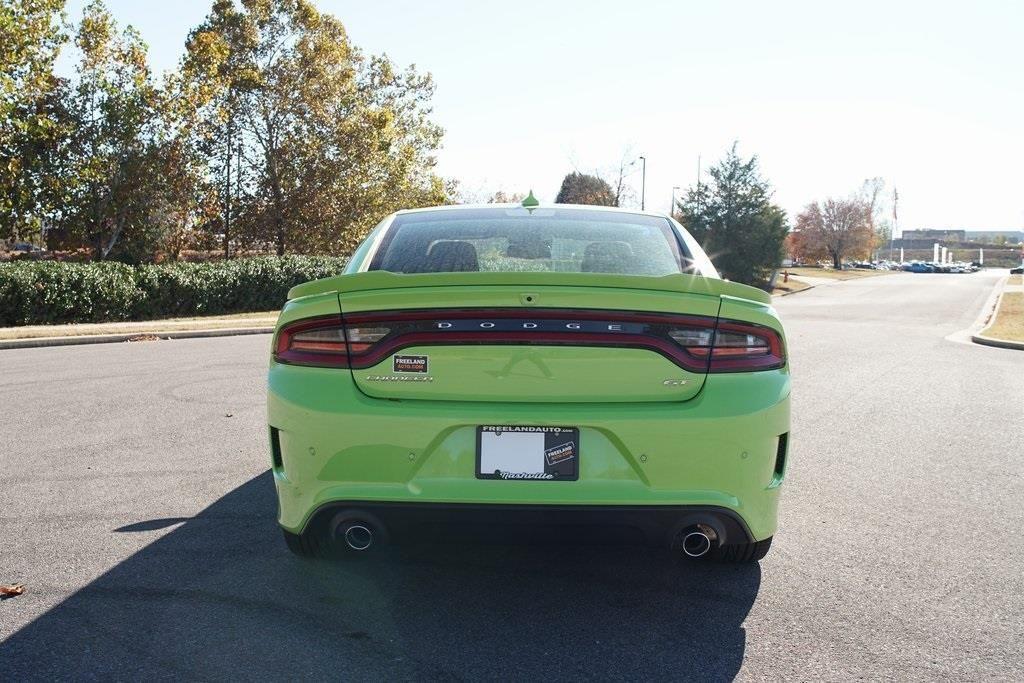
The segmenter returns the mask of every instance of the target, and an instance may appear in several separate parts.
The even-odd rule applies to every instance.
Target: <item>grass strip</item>
[[[998,309],[991,324],[980,333],[984,336],[1009,341],[1024,342],[1024,293],[1018,292],[1004,292]]]
[[[843,281],[868,277],[873,277],[885,275],[890,275],[902,271],[876,270],[847,270],[837,271],[832,269],[797,267],[793,268],[782,269],[788,271],[791,276],[801,276],[832,279]]]

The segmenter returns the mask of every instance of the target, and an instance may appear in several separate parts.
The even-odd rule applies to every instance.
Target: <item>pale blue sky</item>
[[[1024,219],[1024,2],[873,2],[713,2],[603,1],[567,2],[389,1],[318,0],[317,6],[343,20],[354,43],[369,52],[385,52],[399,64],[413,63],[436,78],[435,119],[448,130],[439,156],[441,173],[458,178],[470,196],[532,188],[541,200],[553,200],[562,176],[574,167],[587,171],[614,166],[627,146],[648,157],[647,208],[667,210],[672,186],[694,183],[698,154],[711,163],[736,139],[743,153],[758,153],[765,174],[776,186],[776,200],[793,216],[807,201],[853,192],[865,177],[881,176],[900,190],[900,228],[949,227],[1021,229]],[[119,23],[135,25],[150,46],[150,60],[156,74],[176,66],[187,32],[209,12],[210,0],[107,0]],[[68,0],[70,18],[79,18],[83,0]]]

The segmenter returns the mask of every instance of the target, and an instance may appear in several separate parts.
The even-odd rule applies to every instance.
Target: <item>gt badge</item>
[[[397,373],[399,372],[406,373],[428,373],[428,356],[398,355],[393,356],[393,371]]]

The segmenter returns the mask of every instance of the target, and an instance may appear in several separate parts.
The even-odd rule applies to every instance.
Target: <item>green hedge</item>
[[[346,258],[287,256],[247,258],[225,261],[134,266],[110,262],[96,263],[18,262],[0,263],[0,326],[157,319],[167,317],[213,315],[278,309],[283,305],[288,289],[299,283],[340,273],[347,262]]]

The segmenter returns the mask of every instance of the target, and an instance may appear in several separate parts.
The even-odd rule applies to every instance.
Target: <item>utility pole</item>
[[[675,208],[675,194],[676,190],[680,189],[680,186],[673,186],[669,211],[669,216],[672,217],[674,216]]]
[[[223,247],[225,260],[229,259],[230,235],[231,203],[231,166],[232,144],[232,119],[230,114],[226,123],[227,129],[227,144],[225,169],[226,173],[225,188],[225,206]]]
[[[642,179],[641,202],[641,210],[643,211],[645,208],[645,190],[646,168],[646,160],[645,156],[639,156],[639,158],[642,162]]]
[[[242,196],[242,165],[243,143],[240,134],[239,139],[236,144],[236,196],[236,206],[239,202],[239,200]]]
[[[898,191],[894,186],[893,199],[893,223],[890,232],[890,237],[889,260],[891,263],[893,256],[893,250],[895,233],[897,228],[897,220],[898,214],[897,210],[898,198]]]
[[[701,196],[700,192],[701,178],[701,156],[702,155],[698,154],[697,165],[696,187],[697,207],[698,213],[701,208]]]

